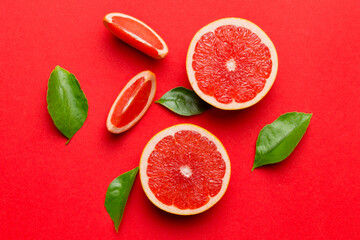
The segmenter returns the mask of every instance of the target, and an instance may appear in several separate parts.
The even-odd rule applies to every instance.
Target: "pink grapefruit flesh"
[[[249,21],[239,18],[226,18],[215,21],[209,24],[198,31],[191,42],[188,50],[186,66],[189,80],[194,90],[203,100],[216,107],[227,110],[242,109],[253,105],[263,98],[270,89],[274,82],[278,67],[278,63],[277,54],[274,46],[269,37],[256,25]]]
[[[113,133],[119,133],[123,132],[127,130],[137,123],[145,113],[149,107],[154,98],[156,89],[156,84],[155,75],[149,71],[145,71],[140,73],[131,79],[126,85],[120,93],[113,104],[108,115],[107,122],[106,124],[109,131]]]
[[[168,48],[166,44],[162,38],[151,28],[143,22],[135,18],[125,14],[121,13],[109,13],[104,17],[103,22],[106,28],[111,32],[117,37],[131,46],[148,55],[154,58],[160,59],[165,57],[168,52]]]
[[[179,124],[166,129],[155,135],[148,143],[145,148],[141,157],[140,166],[140,176],[142,185],[145,192],[149,199],[158,207],[168,212],[180,215],[193,215],[204,211],[208,209],[221,199],[227,188],[230,177],[230,162],[226,150],[218,139],[208,131],[195,125],[189,124]]]

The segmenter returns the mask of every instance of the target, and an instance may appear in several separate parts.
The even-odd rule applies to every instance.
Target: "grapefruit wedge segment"
[[[168,48],[166,44],[162,38],[151,28],[143,22],[131,16],[121,13],[109,13],[104,17],[103,22],[106,28],[111,32],[117,37],[131,46],[148,55],[152,57],[157,59],[161,59],[165,57],[168,53]]]
[[[114,102],[109,112],[107,119],[106,125],[108,130],[113,133],[119,133],[123,132],[127,130],[136,124],[143,116],[150,106],[154,98],[156,90],[156,78],[154,74],[150,71],[143,71],[135,76],[127,83],[118,96]]]
[[[231,170],[229,157],[222,143],[212,134],[206,130],[198,126],[190,124],[180,124],[168,128],[156,134],[147,144],[143,151],[140,161],[140,178],[143,189],[147,196],[154,205],[167,212],[179,215],[192,215],[200,213],[208,209],[218,202],[224,194],[229,183]]]
[[[275,80],[278,67],[278,59],[276,50],[272,42],[262,29],[253,23],[247,20],[239,18],[225,18],[213,22],[205,26],[196,33],[191,42],[188,50],[186,62],[186,67],[189,80],[195,92],[205,101],[218,108],[226,110],[233,110],[240,109],[252,106],[263,98],[271,88]]]

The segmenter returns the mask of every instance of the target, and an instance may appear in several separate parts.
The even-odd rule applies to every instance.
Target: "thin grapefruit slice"
[[[131,16],[121,13],[109,13],[104,17],[103,22],[106,28],[111,32],[117,37],[131,46],[148,55],[152,57],[157,59],[161,59],[165,57],[168,53],[168,48],[166,44],[162,38],[151,28],[143,22]]]
[[[278,61],[276,49],[268,36],[255,24],[247,20],[239,18],[225,18],[213,22],[205,26],[196,33],[191,42],[188,50],[186,62],[186,67],[189,80],[195,92],[204,100],[210,104],[218,108],[228,110],[233,110],[245,108],[253,105],[262,99],[270,89],[273,84],[276,77],[278,66]]]
[[[112,106],[108,115],[106,125],[108,130],[113,133],[119,133],[123,132],[127,130],[136,124],[142,117],[148,109],[154,98],[156,90],[156,79],[154,74],[150,71],[143,71],[131,79],[125,86],[119,94]]]
[[[180,124],[168,128],[155,135],[148,143],[143,151],[140,162],[140,177],[143,189],[152,203],[161,209],[170,213],[181,215],[191,215],[200,213],[208,209],[218,202],[224,194],[229,183],[231,170],[230,161],[227,153],[221,142],[212,134],[206,130],[198,126],[190,124]]]

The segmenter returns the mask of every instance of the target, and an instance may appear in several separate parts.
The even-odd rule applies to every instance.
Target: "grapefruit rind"
[[[109,112],[107,119],[106,124],[108,131],[109,131],[116,134],[121,133],[127,130],[136,124],[143,116],[146,112],[150,106],[155,96],[156,90],[156,79],[155,74],[148,70],[141,72],[135,76],[126,84],[117,97],[112,106]],[[112,116],[118,101],[120,100],[126,89],[127,89],[137,80],[142,77],[146,78],[144,82],[151,81],[151,91],[147,102],[145,106],[138,116],[136,118],[126,125],[119,128],[115,126],[111,123],[111,116]]]
[[[275,80],[277,74],[278,66],[278,58],[276,50],[274,45],[270,39],[264,31],[259,27],[255,24],[245,19],[239,18],[223,18],[210,23],[202,28],[196,33],[191,42],[188,49],[186,63],[186,67],[187,73],[190,83],[192,87],[199,97],[211,105],[217,108],[225,110],[236,110],[246,108],[251,106],[255,104],[261,100],[268,92],[271,88]],[[204,94],[199,88],[195,76],[195,72],[192,66],[193,59],[193,55],[195,52],[195,48],[197,43],[204,34],[213,31],[217,28],[224,25],[233,25],[239,27],[244,27],[250,30],[258,36],[261,40],[269,49],[271,54],[272,66],[271,74],[267,80],[265,85],[262,91],[256,95],[256,97],[249,101],[242,103],[238,103],[234,100],[228,104],[224,104],[217,101],[214,97]]]
[[[170,213],[180,215],[194,215],[205,211],[210,208],[214,205],[222,198],[226,191],[230,180],[231,171],[231,167],[230,160],[226,151],[220,140],[207,130],[196,125],[185,123],[187,124],[180,124],[172,126],[161,131],[154,136],[150,140],[145,147],[141,156],[140,162],[139,173],[142,186],[145,193],[149,199],[154,205],[163,210]],[[173,205],[169,206],[159,201],[149,187],[149,178],[147,174],[148,159],[156,144],[162,139],[167,136],[172,135],[181,130],[186,130],[195,131],[206,137],[216,145],[217,149],[220,153],[225,163],[226,167],[225,174],[222,180],[223,182],[222,186],[218,194],[213,197],[208,196],[210,198],[209,202],[199,208],[195,209],[179,209]]]
[[[115,16],[123,17],[124,18],[128,18],[139,23],[145,27],[155,35],[162,44],[163,45],[163,49],[158,49],[151,45],[143,39],[139,37],[133,33],[129,32],[127,32],[131,37],[137,41],[142,43],[143,44],[153,48],[157,51],[158,56],[150,56],[158,59],[162,59],[165,58],[168,53],[168,48],[165,42],[153,29],[143,22],[136,18],[122,13],[110,13],[105,16],[103,22],[109,24],[109,23],[113,24],[112,18]],[[107,25],[106,26],[108,29]]]

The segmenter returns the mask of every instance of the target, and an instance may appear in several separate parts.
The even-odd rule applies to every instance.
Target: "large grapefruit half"
[[[262,99],[270,89],[273,84],[276,77],[278,66],[277,52],[270,38],[255,24],[247,20],[239,18],[225,18],[213,22],[205,26],[196,33],[191,42],[188,50],[186,62],[186,67],[189,80],[195,92],[204,100],[210,104],[218,108],[228,110],[242,109],[253,105]]]
[[[125,86],[119,94],[113,104],[109,112],[107,119],[106,125],[108,130],[113,133],[119,133],[123,132],[127,130],[136,124],[142,117],[148,109],[154,98],[156,90],[156,80],[155,76],[152,72],[147,70],[140,73],[133,77]]]
[[[227,188],[230,178],[230,161],[227,153],[224,147],[218,139],[212,134],[206,130],[198,126],[190,124],[180,124],[168,128],[156,134],[148,143],[143,151],[140,162],[140,177],[143,189],[152,203],[161,209],[170,213],[181,215],[191,215],[200,213],[210,208],[221,199]]]
[[[109,13],[104,17],[103,22],[106,28],[116,36],[131,46],[148,55],[154,58],[161,59],[165,57],[168,53],[168,48],[166,44],[162,38],[151,28],[143,22],[131,16],[121,13]]]

